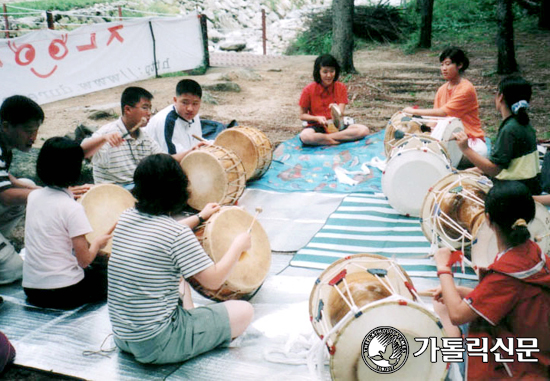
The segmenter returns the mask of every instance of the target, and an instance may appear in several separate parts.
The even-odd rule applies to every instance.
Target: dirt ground
[[[209,69],[204,76],[189,76],[205,87],[229,80],[239,85],[241,92],[208,91],[218,104],[203,102],[200,113],[203,118],[216,120],[226,123],[235,119],[242,125],[255,127],[263,131],[276,144],[293,136],[301,130],[297,103],[303,86],[312,81],[312,71],[314,56],[288,56],[252,69],[216,67]],[[406,55],[397,47],[379,46],[355,52],[354,62],[359,74],[340,77],[348,86],[350,104],[347,109],[348,115],[376,130],[384,127],[393,113],[409,105],[431,107],[436,90],[443,82],[439,73],[438,52],[422,51],[412,55]],[[68,133],[81,124],[99,127],[114,118],[93,120],[89,118],[93,110],[102,109],[120,113],[119,98],[126,85],[102,91],[44,105],[46,119],[40,130],[38,146],[49,137]],[[548,84],[550,77],[550,33],[539,33],[535,35],[518,35],[517,40],[518,60],[524,75],[534,83],[534,93],[530,113],[534,126],[539,130],[539,138],[548,138],[550,119],[548,111],[550,104]],[[500,76],[494,74],[496,63],[496,52],[493,48],[476,45],[466,48],[470,51],[471,63],[466,75],[476,87],[480,104],[480,115],[488,135],[494,136],[501,118],[494,110],[494,92]],[[159,110],[172,102],[176,84],[183,76],[147,80],[131,84],[146,88],[154,94],[153,107]]]
[[[276,59],[271,63],[251,69],[214,67],[208,70],[206,75],[191,77],[204,86],[213,85],[230,79],[241,87],[241,92],[208,91],[218,104],[207,103],[204,97],[200,113],[202,117],[227,123],[235,118],[241,125],[256,127],[264,132],[275,145],[296,135],[300,130],[298,101],[302,88],[311,81],[314,56],[293,56]],[[409,105],[431,107],[436,90],[443,82],[439,73],[438,52],[421,51],[413,55],[406,55],[398,47],[376,46],[355,53],[354,62],[359,74],[340,78],[347,84],[350,98],[347,114],[376,131],[384,127],[393,113]],[[530,114],[532,123],[538,131],[539,139],[550,139],[550,93],[548,84],[550,80],[550,32],[535,32],[516,35],[517,56],[523,75],[535,85]],[[113,110],[120,114],[119,98],[122,91],[128,85],[123,86],[44,105],[46,119],[39,133],[38,148],[49,137],[63,135],[73,131],[79,125],[99,127],[112,119],[90,119],[93,110]],[[494,74],[496,66],[496,47],[471,43],[464,47],[470,52],[471,64],[466,76],[476,85],[480,106],[480,115],[485,129],[490,137],[494,137],[501,118],[494,110],[494,95],[499,76]],[[142,81],[130,85],[141,86],[154,93],[153,107],[159,110],[171,103],[179,76]],[[0,375],[0,379],[55,379],[59,376],[12,367],[8,372]]]

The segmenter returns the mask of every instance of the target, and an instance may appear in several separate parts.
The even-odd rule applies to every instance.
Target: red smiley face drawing
[[[18,46],[10,41],[8,45],[15,54],[15,60],[18,65],[23,66],[30,65],[35,59],[36,55],[36,51],[33,45],[26,43]],[[62,60],[68,53],[68,49],[66,45],[67,39],[67,34],[64,34],[61,39],[56,39],[52,40],[48,48],[49,56],[55,60]],[[30,68],[31,72],[40,78],[48,78],[56,71],[58,66],[54,64],[54,67],[48,72],[44,74],[39,72],[33,67]]]

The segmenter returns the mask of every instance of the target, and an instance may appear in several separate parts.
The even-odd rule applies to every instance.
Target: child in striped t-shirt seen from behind
[[[136,207],[125,211],[121,216],[114,233],[112,253],[109,263],[108,307],[116,344],[123,351],[132,353],[138,362],[160,364],[181,362],[220,346],[227,346],[232,339],[242,334],[252,320],[253,309],[250,303],[243,301],[228,301],[195,308],[191,299],[189,286],[186,282],[183,307],[179,305],[179,282],[181,277],[186,278],[192,277],[207,289],[218,289],[228,277],[241,254],[252,246],[250,235],[244,232],[237,236],[226,253],[219,262],[214,263],[204,251],[191,229],[202,220],[206,220],[220,208],[217,204],[209,204],[197,215],[177,222],[172,216],[178,214],[186,204],[188,196],[188,180],[179,163],[167,154],[155,154],[141,161],[134,174]]]

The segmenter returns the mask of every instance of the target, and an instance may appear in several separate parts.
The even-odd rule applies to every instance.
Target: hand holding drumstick
[[[113,237],[113,233],[116,227],[118,221],[116,221],[113,225],[106,233],[98,235],[91,243],[89,249],[89,251],[94,253],[93,257],[100,254],[100,249],[104,248],[107,244]]]
[[[250,233],[258,215],[260,213],[263,211],[261,207],[256,207],[255,211],[256,211],[255,215],[254,216],[251,224],[247,231],[247,233]]]
[[[144,117],[142,117],[138,123],[133,127],[123,134],[121,138],[123,139],[132,134],[132,133],[136,131],[140,128],[144,126],[148,123],[148,119]]]

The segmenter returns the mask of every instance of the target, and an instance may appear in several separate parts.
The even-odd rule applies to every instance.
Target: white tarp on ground
[[[87,25],[69,32],[58,30],[40,30],[14,39],[0,39],[0,102],[7,97],[16,94],[26,95],[40,104],[47,103],[121,85],[155,76],[155,60],[158,74],[194,69],[202,65],[204,57],[202,34],[199,19],[195,13],[186,17],[168,18],[157,17],[99,24]]]
[[[254,215],[256,207],[261,207],[263,211],[258,215],[257,219],[265,230],[268,237],[273,251],[286,252],[294,252],[305,246],[310,240],[323,226],[328,218],[337,208],[347,194],[341,193],[297,192],[281,192],[269,191],[247,188],[239,200],[238,205],[244,208],[249,213]]]

